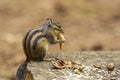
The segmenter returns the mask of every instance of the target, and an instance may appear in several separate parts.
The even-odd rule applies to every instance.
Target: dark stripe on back
[[[42,32],[42,30],[41,29],[37,29],[34,31],[33,32],[29,37],[28,42],[28,50],[30,55],[31,53],[31,49],[30,51],[31,47],[30,45],[31,45],[30,41],[31,42],[33,36],[40,32]],[[41,35],[41,34],[40,33],[40,35]]]
[[[39,35],[39,37],[38,35],[34,41],[32,48],[32,49],[36,49],[37,45],[38,42],[40,38],[44,37],[44,35]]]
[[[25,36],[23,40],[23,48],[26,56],[28,57],[29,56],[26,50],[27,49],[26,46],[26,40],[29,34],[33,29],[30,29]]]

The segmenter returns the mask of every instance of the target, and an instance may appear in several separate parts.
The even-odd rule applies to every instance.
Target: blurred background
[[[65,32],[65,37],[67,41],[63,47],[63,51],[89,51],[93,50],[98,51],[113,51],[120,50],[120,0],[0,0],[0,52],[0,80],[14,80],[14,76],[17,68],[19,64],[25,60],[24,51],[23,53],[22,44],[22,40],[27,31],[32,28],[37,27],[38,27],[45,22],[46,17],[49,17],[53,19],[53,20],[57,20],[63,27]],[[59,49],[59,45],[57,44],[58,45],[50,46],[49,51],[50,52],[56,52],[60,51]]]

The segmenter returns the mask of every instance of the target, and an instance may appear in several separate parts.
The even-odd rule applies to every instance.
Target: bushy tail
[[[25,76],[27,71],[28,73],[27,64],[30,62],[27,60],[23,62],[19,67],[16,74],[16,80],[25,80]]]

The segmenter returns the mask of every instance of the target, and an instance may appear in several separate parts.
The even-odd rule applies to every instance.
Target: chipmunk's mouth
[[[64,44],[65,40],[66,42],[64,35],[63,34],[59,34],[57,37],[57,38],[59,41],[59,46],[62,51],[62,48]]]

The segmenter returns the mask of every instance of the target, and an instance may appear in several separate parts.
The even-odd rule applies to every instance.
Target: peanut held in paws
[[[58,40],[60,40],[59,43],[60,48],[62,51],[62,47],[65,41],[65,39],[63,35],[64,34],[59,34],[57,37]]]

